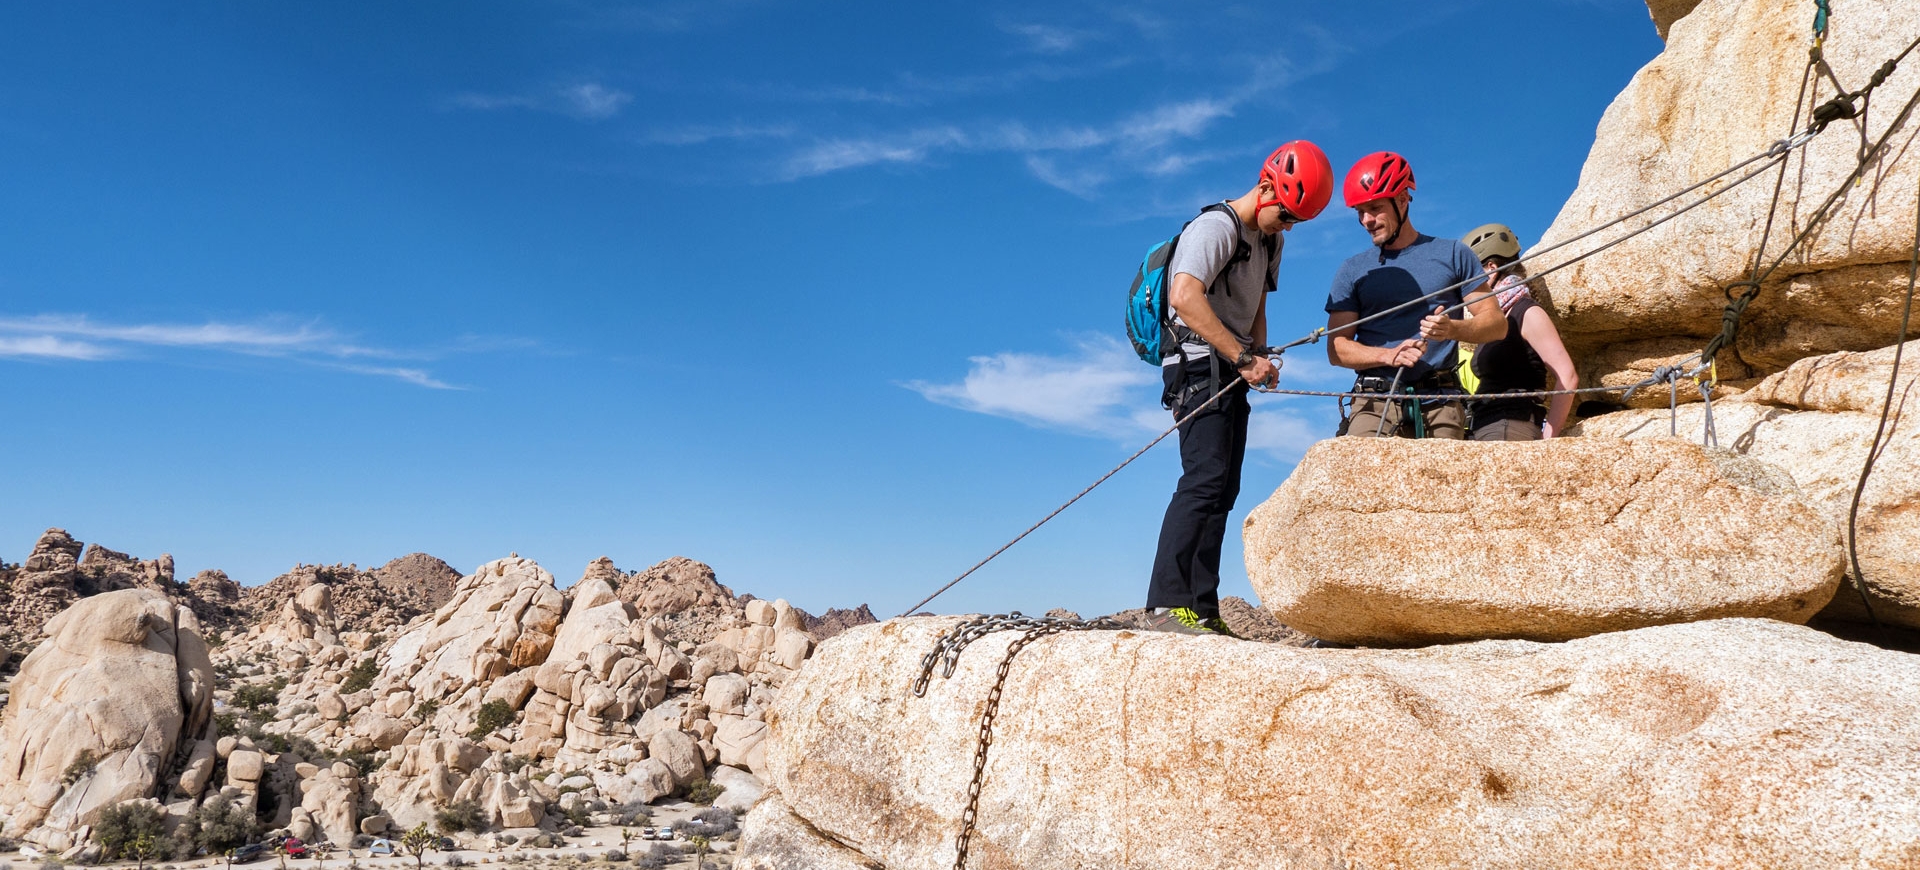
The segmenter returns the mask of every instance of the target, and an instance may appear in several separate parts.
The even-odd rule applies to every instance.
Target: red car
[[[299,839],[290,837],[282,842],[281,846],[287,856],[294,858],[307,858],[310,853],[308,847]]]

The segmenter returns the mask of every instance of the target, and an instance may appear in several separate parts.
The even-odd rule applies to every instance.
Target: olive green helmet
[[[1521,251],[1521,246],[1516,236],[1510,228],[1502,224],[1492,223],[1475,228],[1466,235],[1466,243],[1473,251],[1477,259],[1483,262],[1492,257],[1511,259],[1517,258]]]

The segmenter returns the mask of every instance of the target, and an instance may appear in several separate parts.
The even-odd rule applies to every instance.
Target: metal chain
[[[1005,684],[1015,657],[1029,644],[1044,637],[1069,631],[1122,630],[1130,627],[1109,617],[1085,620],[1044,617],[1028,617],[1016,611],[1005,614],[979,616],[959,624],[943,635],[923,659],[921,670],[912,687],[914,697],[923,697],[936,664],[944,658],[943,678],[950,678],[957,667],[961,652],[974,641],[996,631],[1019,630],[1024,632],[1010,644],[1000,663],[980,719],[972,776],[967,789],[967,802],[961,818],[961,828],[956,838],[955,870],[964,870],[977,820],[978,809],[995,722]]]

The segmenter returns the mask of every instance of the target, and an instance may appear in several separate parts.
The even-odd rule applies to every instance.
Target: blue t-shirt
[[[1359,326],[1352,337],[1362,344],[1375,347],[1392,347],[1407,339],[1419,337],[1419,323],[1437,305],[1451,308],[1462,301],[1462,293],[1474,291],[1484,280],[1483,270],[1471,249],[1459,241],[1420,234],[1409,247],[1386,251],[1383,263],[1379,248],[1370,248],[1346,260],[1336,271],[1325,308],[1327,312],[1349,311],[1365,318],[1458,283],[1462,285],[1419,304],[1415,304]],[[1405,385],[1453,362],[1456,341],[1431,342],[1421,361],[1401,377]],[[1391,366],[1359,371],[1360,375],[1392,378],[1396,370]],[[1455,311],[1450,316],[1460,319],[1463,312]]]

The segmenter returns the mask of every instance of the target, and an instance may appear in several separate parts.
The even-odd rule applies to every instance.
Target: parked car
[[[385,838],[378,838],[373,841],[369,848],[369,856],[391,856],[397,853],[396,846],[392,840]]]
[[[304,842],[297,838],[289,837],[281,843],[281,847],[288,856],[294,858],[304,858],[309,856],[310,852]]]
[[[444,836],[437,839],[433,844],[433,848],[438,851],[455,851],[458,847],[456,843],[451,837]]]
[[[267,842],[257,842],[242,846],[234,851],[232,862],[236,864],[244,864],[263,859],[272,853],[272,845]]]

